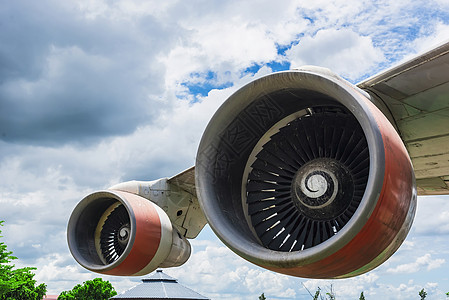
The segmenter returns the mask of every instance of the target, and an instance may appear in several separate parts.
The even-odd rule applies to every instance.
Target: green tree
[[[362,291],[360,296],[359,299],[360,300],[365,300],[364,292]]]
[[[427,292],[425,292],[424,288],[419,292],[419,296],[421,297],[421,300],[424,300],[426,298],[427,294]]]
[[[259,297],[259,300],[266,300],[266,298],[263,292]]]
[[[58,300],[106,300],[113,296],[117,295],[117,293],[112,285],[109,281],[104,281],[100,278],[94,278],[96,279],[86,281],[82,284],[77,284],[72,290],[68,291],[64,291],[59,295]]]
[[[37,286],[34,278],[35,274],[30,271],[37,269],[35,268],[28,267],[17,269],[16,270],[14,265],[9,263],[18,257],[13,256],[11,251],[8,251],[5,243],[0,242],[0,300],[41,300],[46,293],[46,285],[43,283]],[[4,221],[0,221],[0,227],[3,226]]]

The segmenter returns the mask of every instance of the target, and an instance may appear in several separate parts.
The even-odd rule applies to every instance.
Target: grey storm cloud
[[[164,69],[157,61],[156,56],[169,48],[171,33],[159,22],[152,17],[144,17],[138,20],[112,20],[100,17],[90,20],[83,18],[80,12],[59,2],[43,5],[39,2],[15,1],[0,10],[0,139],[8,142],[36,144],[52,144],[72,142],[87,142],[98,137],[128,134],[141,124],[150,123],[163,107],[160,101],[154,105],[153,100],[158,98],[163,91],[164,77]],[[163,42],[158,38],[164,36]],[[52,7],[51,11],[46,8]]]

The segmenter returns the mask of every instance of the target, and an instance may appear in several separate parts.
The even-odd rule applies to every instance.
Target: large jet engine
[[[223,104],[210,121],[201,140],[196,159],[196,184],[199,201],[209,224],[220,239],[233,251],[250,262],[274,271],[295,276],[313,278],[344,278],[359,275],[375,268],[392,255],[404,240],[411,226],[416,206],[416,186],[411,162],[400,137],[385,116],[369,99],[369,95],[326,69],[310,67],[300,70],[275,73],[253,81],[236,92]]]

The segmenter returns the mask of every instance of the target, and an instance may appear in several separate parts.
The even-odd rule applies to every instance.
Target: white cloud
[[[331,288],[336,295],[338,299],[357,299],[362,291],[366,297],[368,291],[370,291],[376,284],[380,277],[376,272],[371,272],[357,277],[347,279],[331,280],[318,280],[314,279],[308,280],[303,283],[305,288],[313,294],[320,288],[323,293],[330,292]]]
[[[410,281],[406,283],[401,283],[396,285],[391,283],[381,283],[375,290],[371,292],[365,293],[365,296],[372,298],[381,297],[382,299],[391,300],[404,299],[402,300],[414,299],[419,297],[419,292],[423,289],[426,291],[428,299],[445,299],[445,292],[439,289],[438,283],[430,282],[425,282],[421,284],[414,283],[413,281]]]
[[[242,70],[256,63],[262,64],[274,60],[282,60],[277,53],[277,45],[288,45],[304,30],[306,30],[310,22],[302,17],[295,2],[289,1],[256,1],[237,2],[235,1],[215,2],[214,10],[210,10],[211,2],[196,5],[179,3],[170,10],[172,19],[176,20],[181,27],[185,29],[184,35],[170,51],[160,56],[161,61],[165,62],[167,69],[166,83],[171,89],[176,82],[193,81],[196,79],[190,77],[191,73],[199,73],[211,70],[217,73],[219,77],[226,75],[225,79],[235,80]]]
[[[449,42],[449,25],[444,23],[438,19],[433,25],[426,28],[423,28],[422,37],[419,38],[413,41],[413,44],[415,48],[417,53],[421,53],[430,50],[439,45],[445,42]]]
[[[381,50],[374,47],[373,43],[370,37],[360,35],[350,29],[326,29],[318,31],[315,36],[307,36],[301,39],[299,43],[293,47],[288,51],[287,55],[292,62],[292,67],[299,67],[303,65],[314,65],[326,67],[339,74],[353,80],[358,78],[366,73],[370,72],[370,68],[381,62],[384,58]]]
[[[439,268],[446,262],[445,259],[432,259],[431,254],[428,254],[428,253],[423,256],[417,258],[415,262],[404,264],[399,265],[393,268],[386,269],[388,273],[398,274],[405,273],[414,273],[424,270],[422,269],[429,271],[433,269]]]
[[[58,294],[64,291],[71,290],[76,285],[92,279],[100,277],[111,282],[111,283],[117,292],[122,292],[140,283],[140,278],[127,278],[112,276],[106,276],[94,273],[81,268],[78,264],[75,263],[69,253],[50,253],[37,259],[34,265],[32,265],[38,269],[33,271],[36,275],[34,278],[38,283],[47,283],[47,294]],[[16,267],[29,266],[20,264]],[[49,282],[55,283],[48,286]]]
[[[93,20],[99,18],[122,19],[133,19],[147,15],[161,16],[169,8],[177,2],[177,0],[168,0],[163,2],[157,1],[151,1],[133,0],[113,2],[102,0],[81,0],[76,2],[76,7],[87,20]]]
[[[420,197],[418,201],[417,211],[412,230],[421,235],[433,235],[437,236],[449,233],[449,224],[447,221],[449,217],[449,203],[446,196],[427,196],[425,197]],[[428,205],[431,203],[433,205]]]
[[[214,299],[243,299],[256,298],[263,292],[268,299],[293,299],[297,297],[297,293],[300,287],[299,279],[276,273],[254,266],[236,255],[221,243],[201,240],[198,241],[194,240],[193,245],[194,252],[189,260],[184,266],[164,271],[171,276],[179,279],[180,283]]]
[[[234,22],[225,22],[221,23],[216,21],[201,28],[193,28],[188,31],[189,41],[182,40],[178,45],[165,55],[161,55],[160,60],[164,62],[167,70],[166,83],[167,87],[172,88],[179,82],[188,81],[195,81],[195,78],[190,77],[192,73],[205,72],[209,70],[213,70],[221,76],[229,74],[223,78],[224,82],[236,79],[235,75],[240,73],[244,69],[255,63],[268,62],[277,59],[277,52],[275,41],[260,23],[255,25],[248,22],[240,22],[234,19]]]

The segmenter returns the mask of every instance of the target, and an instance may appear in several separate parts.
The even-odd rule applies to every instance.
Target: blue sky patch
[[[199,97],[203,97],[207,96],[210,91],[214,89],[224,89],[229,87],[233,85],[233,83],[228,81],[224,82],[220,82],[220,81],[217,77],[217,73],[211,71],[203,73],[197,73],[191,74],[192,81],[186,82],[181,83],[181,85],[187,88],[190,94],[194,96],[195,98]]]

